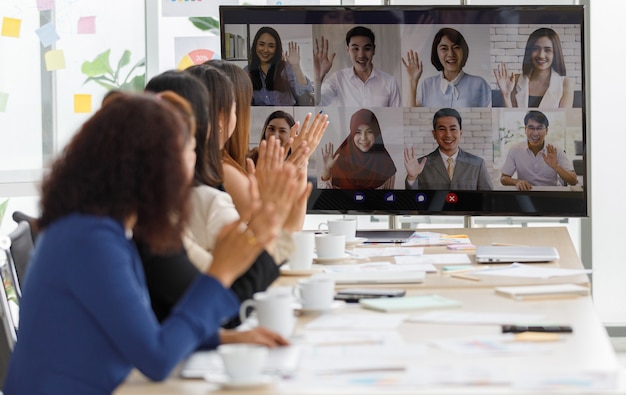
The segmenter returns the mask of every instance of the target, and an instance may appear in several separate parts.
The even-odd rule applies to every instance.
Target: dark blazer
[[[465,152],[459,148],[459,150],[452,180],[449,179],[446,167],[444,165],[438,148],[426,156],[427,161],[422,172],[418,177],[417,182],[410,186],[405,178],[405,189],[452,190],[492,190],[492,185],[484,160],[478,156]]]
[[[187,290],[190,285],[201,273],[193,264],[188,257],[184,248],[171,254],[154,254],[145,244],[135,240],[142,261],[151,302],[153,310],[159,321],[163,321],[169,315],[171,310]],[[280,274],[278,266],[273,259],[267,252],[263,251],[247,271],[243,274],[231,285],[231,289],[238,297],[240,301],[252,298],[254,293],[266,290]],[[221,325],[226,328],[232,328],[240,324],[239,317],[235,316],[228,322]]]

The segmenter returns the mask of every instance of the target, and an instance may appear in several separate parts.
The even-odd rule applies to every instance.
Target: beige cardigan
[[[239,219],[239,215],[229,194],[213,187],[203,185],[192,188],[191,200],[192,208],[187,235],[184,239],[184,243],[191,261],[202,271],[206,270],[212,262],[212,256],[211,252],[215,246],[216,239],[223,226]],[[275,243],[274,250],[271,255],[277,263],[282,263],[292,252],[295,246],[290,234],[282,231]]]

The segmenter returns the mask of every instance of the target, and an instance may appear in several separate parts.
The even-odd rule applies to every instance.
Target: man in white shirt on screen
[[[348,31],[346,35],[346,51],[352,62],[352,67],[346,68],[333,73],[325,80],[334,60],[335,53],[328,57],[328,40],[322,36],[320,40],[316,39],[314,51],[315,86],[315,97],[317,105],[324,106],[335,105],[345,107],[401,107],[400,91],[397,81],[390,75],[378,69],[374,69],[373,62],[375,51],[375,36],[371,29],[361,26],[357,26]]]
[[[572,164],[563,150],[551,144],[546,144],[545,139],[549,130],[549,122],[547,118],[542,112],[534,110],[528,112],[524,118],[525,131],[528,141],[514,144],[510,149],[502,169],[501,181],[502,185],[512,185],[521,191],[529,191],[534,186],[576,185],[578,180]],[[517,178],[512,177],[517,172]]]

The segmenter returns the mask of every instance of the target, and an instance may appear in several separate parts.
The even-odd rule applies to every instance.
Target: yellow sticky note
[[[74,113],[88,113],[92,112],[92,95],[88,94],[74,94]]]
[[[4,17],[3,20],[1,34],[2,36],[19,38],[20,34],[21,23],[21,19],[17,19],[8,17]]]
[[[46,67],[47,71],[51,71],[56,70],[65,69],[66,67],[63,50],[52,50],[45,53],[45,59]]]

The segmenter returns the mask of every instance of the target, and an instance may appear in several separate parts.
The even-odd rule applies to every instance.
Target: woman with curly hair
[[[214,250],[212,265],[192,284],[165,321],[159,323],[152,310],[139,255],[132,239],[133,234],[145,241],[152,250],[166,254],[181,247],[180,236],[185,226],[189,210],[188,202],[195,158],[194,119],[188,103],[175,94],[149,95],[115,93],[107,96],[101,108],[81,128],[54,163],[42,186],[40,232],[21,300],[19,337],[11,359],[4,391],[14,394],[55,393],[110,394],[135,367],[152,380],[165,379],[174,367],[200,344],[216,338],[220,323],[238,312],[238,299],[228,288],[247,268],[252,259],[276,236],[270,232],[251,233],[252,222],[247,226],[239,221],[232,222],[220,234],[218,247]],[[267,207],[254,218],[261,223],[275,221],[272,207]]]

